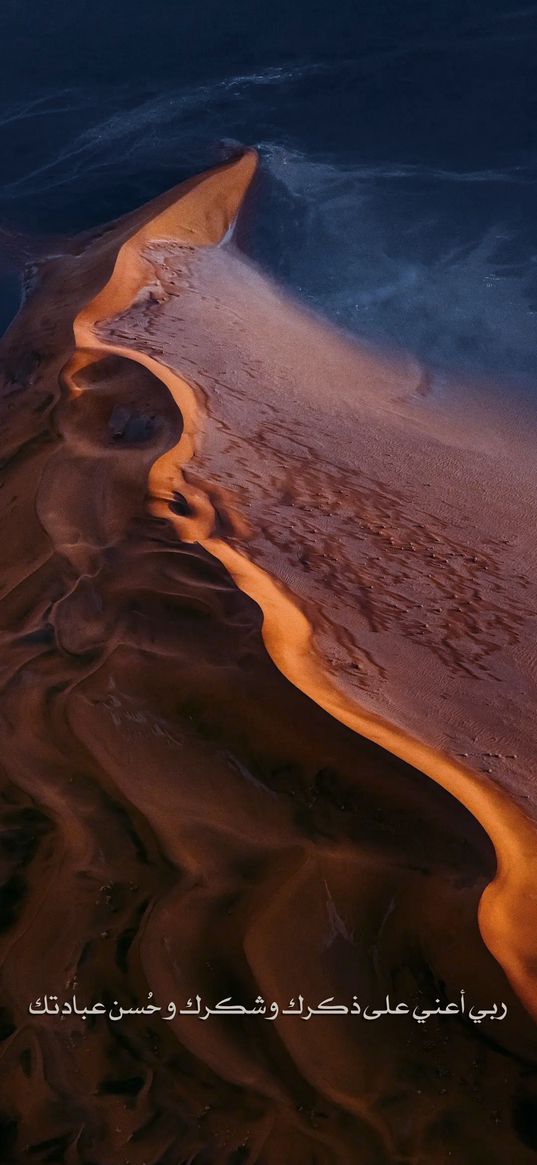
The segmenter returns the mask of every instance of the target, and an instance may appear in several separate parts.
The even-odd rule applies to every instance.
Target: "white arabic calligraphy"
[[[180,1017],[194,1018],[205,1021],[211,1018],[236,1017],[259,1017],[271,1021],[284,1017],[292,1017],[307,1021],[314,1017],[356,1016],[366,1021],[375,1021],[384,1017],[410,1017],[419,1024],[423,1024],[432,1017],[460,1017],[477,1024],[487,1020],[504,1020],[507,1014],[507,1006],[504,1002],[484,1008],[474,1006],[466,1008],[464,988],[457,1002],[443,1003],[437,997],[434,1007],[412,1006],[405,1002],[392,1003],[388,993],[382,1008],[361,1004],[355,994],[350,1005],[338,1002],[330,995],[313,1006],[306,1004],[302,994],[291,998],[287,1007],[281,1007],[277,1001],[267,1002],[259,995],[251,1007],[233,1001],[231,996],[225,997],[211,1007],[203,1003],[200,995],[188,998],[185,1006],[180,1008],[172,1000],[164,1007],[152,1002],[153,993],[149,991],[147,1003],[143,1006],[122,1006],[117,999],[109,1006],[97,1001],[89,1006],[80,1006],[75,994],[61,1003],[55,994],[46,994],[29,1005],[28,1010],[32,1016],[77,1016],[81,1018],[103,1016],[112,1022],[117,1022],[128,1016],[156,1016],[168,1022]]]

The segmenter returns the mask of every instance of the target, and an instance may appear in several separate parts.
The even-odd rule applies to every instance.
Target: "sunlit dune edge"
[[[249,150],[240,159],[204,176],[168,197],[168,203],[128,236],[120,246],[109,279],[77,315],[74,323],[75,353],[63,371],[63,379],[74,398],[89,389],[81,386],[80,373],[108,354],[127,358],[143,366],[166,386],[182,414],[183,432],[177,445],[157,461],[150,470],[148,488],[151,512],[174,523],[181,540],[199,544],[223,564],[241,590],[258,604],[263,614],[263,640],[273,661],[286,678],[338,721],[420,770],[456,797],[478,820],[492,840],[497,858],[497,873],[480,900],[479,923],[483,939],[504,970],[526,1008],[537,1017],[537,900],[535,893],[537,866],[537,828],[504,787],[430,744],[380,716],[371,712],[335,683],[318,647],[307,611],[290,587],[248,557],[247,539],[240,545],[240,518],[229,536],[219,534],[211,492],[189,475],[212,419],[205,414],[192,371],[172,367],[165,353],[160,361],[156,356],[106,335],[106,328],[155,285],[155,272],[146,250],[151,243],[165,248],[167,240],[184,247],[207,248],[218,246],[233,224],[256,171],[256,155]],[[170,515],[169,502],[178,488],[188,504],[188,516]],[[334,573],[337,569],[337,544],[334,549]],[[399,421],[404,432],[405,417]]]

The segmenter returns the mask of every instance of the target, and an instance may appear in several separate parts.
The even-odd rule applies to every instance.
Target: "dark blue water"
[[[13,269],[17,256],[48,248],[46,238],[74,232],[118,215],[221,157],[229,139],[259,146],[263,163],[255,215],[250,215],[242,246],[303,299],[358,336],[411,349],[441,369],[477,373],[534,386],[537,307],[537,232],[535,220],[537,165],[537,5],[491,0],[391,0],[312,2],[233,0],[229,3],[107,0],[25,0],[3,0],[0,16],[0,324],[7,321],[18,303]]]

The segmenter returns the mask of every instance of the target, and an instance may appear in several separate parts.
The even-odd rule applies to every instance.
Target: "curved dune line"
[[[501,789],[483,781],[477,774],[377,716],[363,710],[332,683],[315,648],[312,628],[296,598],[280,583],[233,546],[213,535],[215,512],[207,494],[184,481],[181,486],[193,513],[187,517],[174,516],[167,507],[184,469],[193,458],[204,420],[194,389],[178,373],[148,354],[103,339],[95,333],[96,324],[129,308],[144,286],[155,281],[152,268],[139,252],[149,240],[169,238],[191,246],[213,246],[223,239],[233,224],[256,168],[256,154],[248,150],[240,159],[179,187],[168,196],[173,201],[128,238],[120,247],[110,279],[95,298],[89,302],[74,320],[75,352],[62,374],[73,397],[84,391],[73,381],[78,371],[111,353],[145,366],[168,388],[183,417],[183,431],[177,446],[157,460],[149,473],[149,488],[152,512],[173,523],[181,540],[199,543],[225,567],[239,588],[257,603],[263,613],[262,636],[268,652],[282,675],[338,721],[424,773],[458,799],[487,831],[497,854],[497,874],[481,896],[478,919],[483,941],[502,967],[526,1009],[537,1018],[537,828]]]

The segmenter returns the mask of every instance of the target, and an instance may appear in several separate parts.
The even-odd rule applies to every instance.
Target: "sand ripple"
[[[534,901],[528,897],[536,835],[508,785],[483,774],[473,756],[457,761],[467,727],[454,694],[464,666],[484,750],[490,724],[478,701],[513,670],[528,618],[527,578],[516,568],[508,575],[501,546],[487,546],[462,518],[448,529],[434,496],[417,509],[406,479],[385,461],[393,450],[393,424],[423,383],[414,366],[394,370],[326,338],[321,326],[299,316],[298,332],[318,336],[334,382],[363,385],[360,407],[366,443],[373,443],[373,400],[383,386],[377,467],[351,449],[335,459],[331,414],[316,395],[308,420],[282,333],[278,359],[266,361],[282,319],[234,254],[215,247],[233,221],[256,167],[251,154],[180,189],[49,265],[4,345],[1,602],[3,755],[0,810],[3,870],[1,952],[5,1003],[0,1027],[3,1160],[137,1165],[366,1162],[374,1165],[535,1161],[535,1032],[527,1013],[534,1001]],[[380,1004],[387,991],[410,1000],[454,998],[462,986],[484,1005],[505,998],[510,1016],[494,1029],[432,1019],[426,1030],[396,1019],[359,1027],[350,1019],[197,1022],[180,1016],[170,1026],[135,1017],[127,1023],[29,1018],[27,1004],[45,991],[112,1000],[235,994],[242,999],[356,994]],[[432,418],[402,417],[416,444],[431,441]],[[429,584],[439,611],[421,634],[418,606]],[[443,718],[424,690],[440,679],[450,702]],[[301,349],[299,360],[315,385],[316,350]],[[420,651],[425,679],[409,684]],[[459,597],[452,615],[447,575]]]

